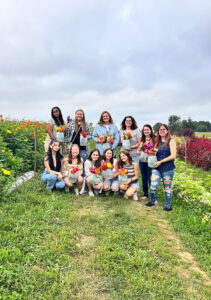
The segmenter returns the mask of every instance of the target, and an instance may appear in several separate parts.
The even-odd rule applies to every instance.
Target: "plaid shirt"
[[[75,129],[75,120],[71,120],[71,121],[68,125],[66,132],[64,143],[64,147],[66,148],[68,144],[69,143],[71,142]],[[87,121],[86,124],[86,132],[88,141],[90,138],[91,140],[92,134],[92,132],[91,127]],[[86,147],[87,149],[88,151],[88,142]]]

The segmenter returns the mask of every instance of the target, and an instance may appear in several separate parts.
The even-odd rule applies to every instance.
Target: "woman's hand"
[[[63,178],[61,173],[59,171],[58,176],[57,178],[59,182],[60,180],[61,182],[62,178]]]
[[[157,161],[155,164],[154,168],[160,167],[159,166],[163,163],[161,161]]]

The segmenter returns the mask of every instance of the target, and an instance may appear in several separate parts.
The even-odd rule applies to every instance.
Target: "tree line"
[[[171,132],[175,132],[188,128],[190,128],[197,132],[211,132],[211,123],[208,121],[193,121],[190,117],[186,120],[181,120],[181,117],[176,115],[170,115],[168,119],[168,125],[171,131]],[[156,132],[161,124],[162,123],[158,122],[153,126],[153,130]]]

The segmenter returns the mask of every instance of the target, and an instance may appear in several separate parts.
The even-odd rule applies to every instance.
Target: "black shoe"
[[[164,209],[162,210],[167,211],[172,211],[172,210],[171,206],[170,208],[164,207]]]
[[[150,202],[149,202],[145,204],[146,207],[150,207],[155,205],[154,204]]]

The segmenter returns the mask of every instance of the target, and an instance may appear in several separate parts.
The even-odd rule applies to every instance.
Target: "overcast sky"
[[[211,121],[211,0],[127,0],[10,0],[1,0],[0,23],[0,114],[17,118],[47,121],[50,117],[50,111],[53,106],[59,106],[66,120],[67,114],[72,117],[77,108],[83,108],[88,121],[97,122],[103,110],[108,110],[118,125],[126,115],[133,115],[141,127],[144,123],[168,122],[168,116],[173,114],[180,115],[183,120],[189,117],[195,120]]]

